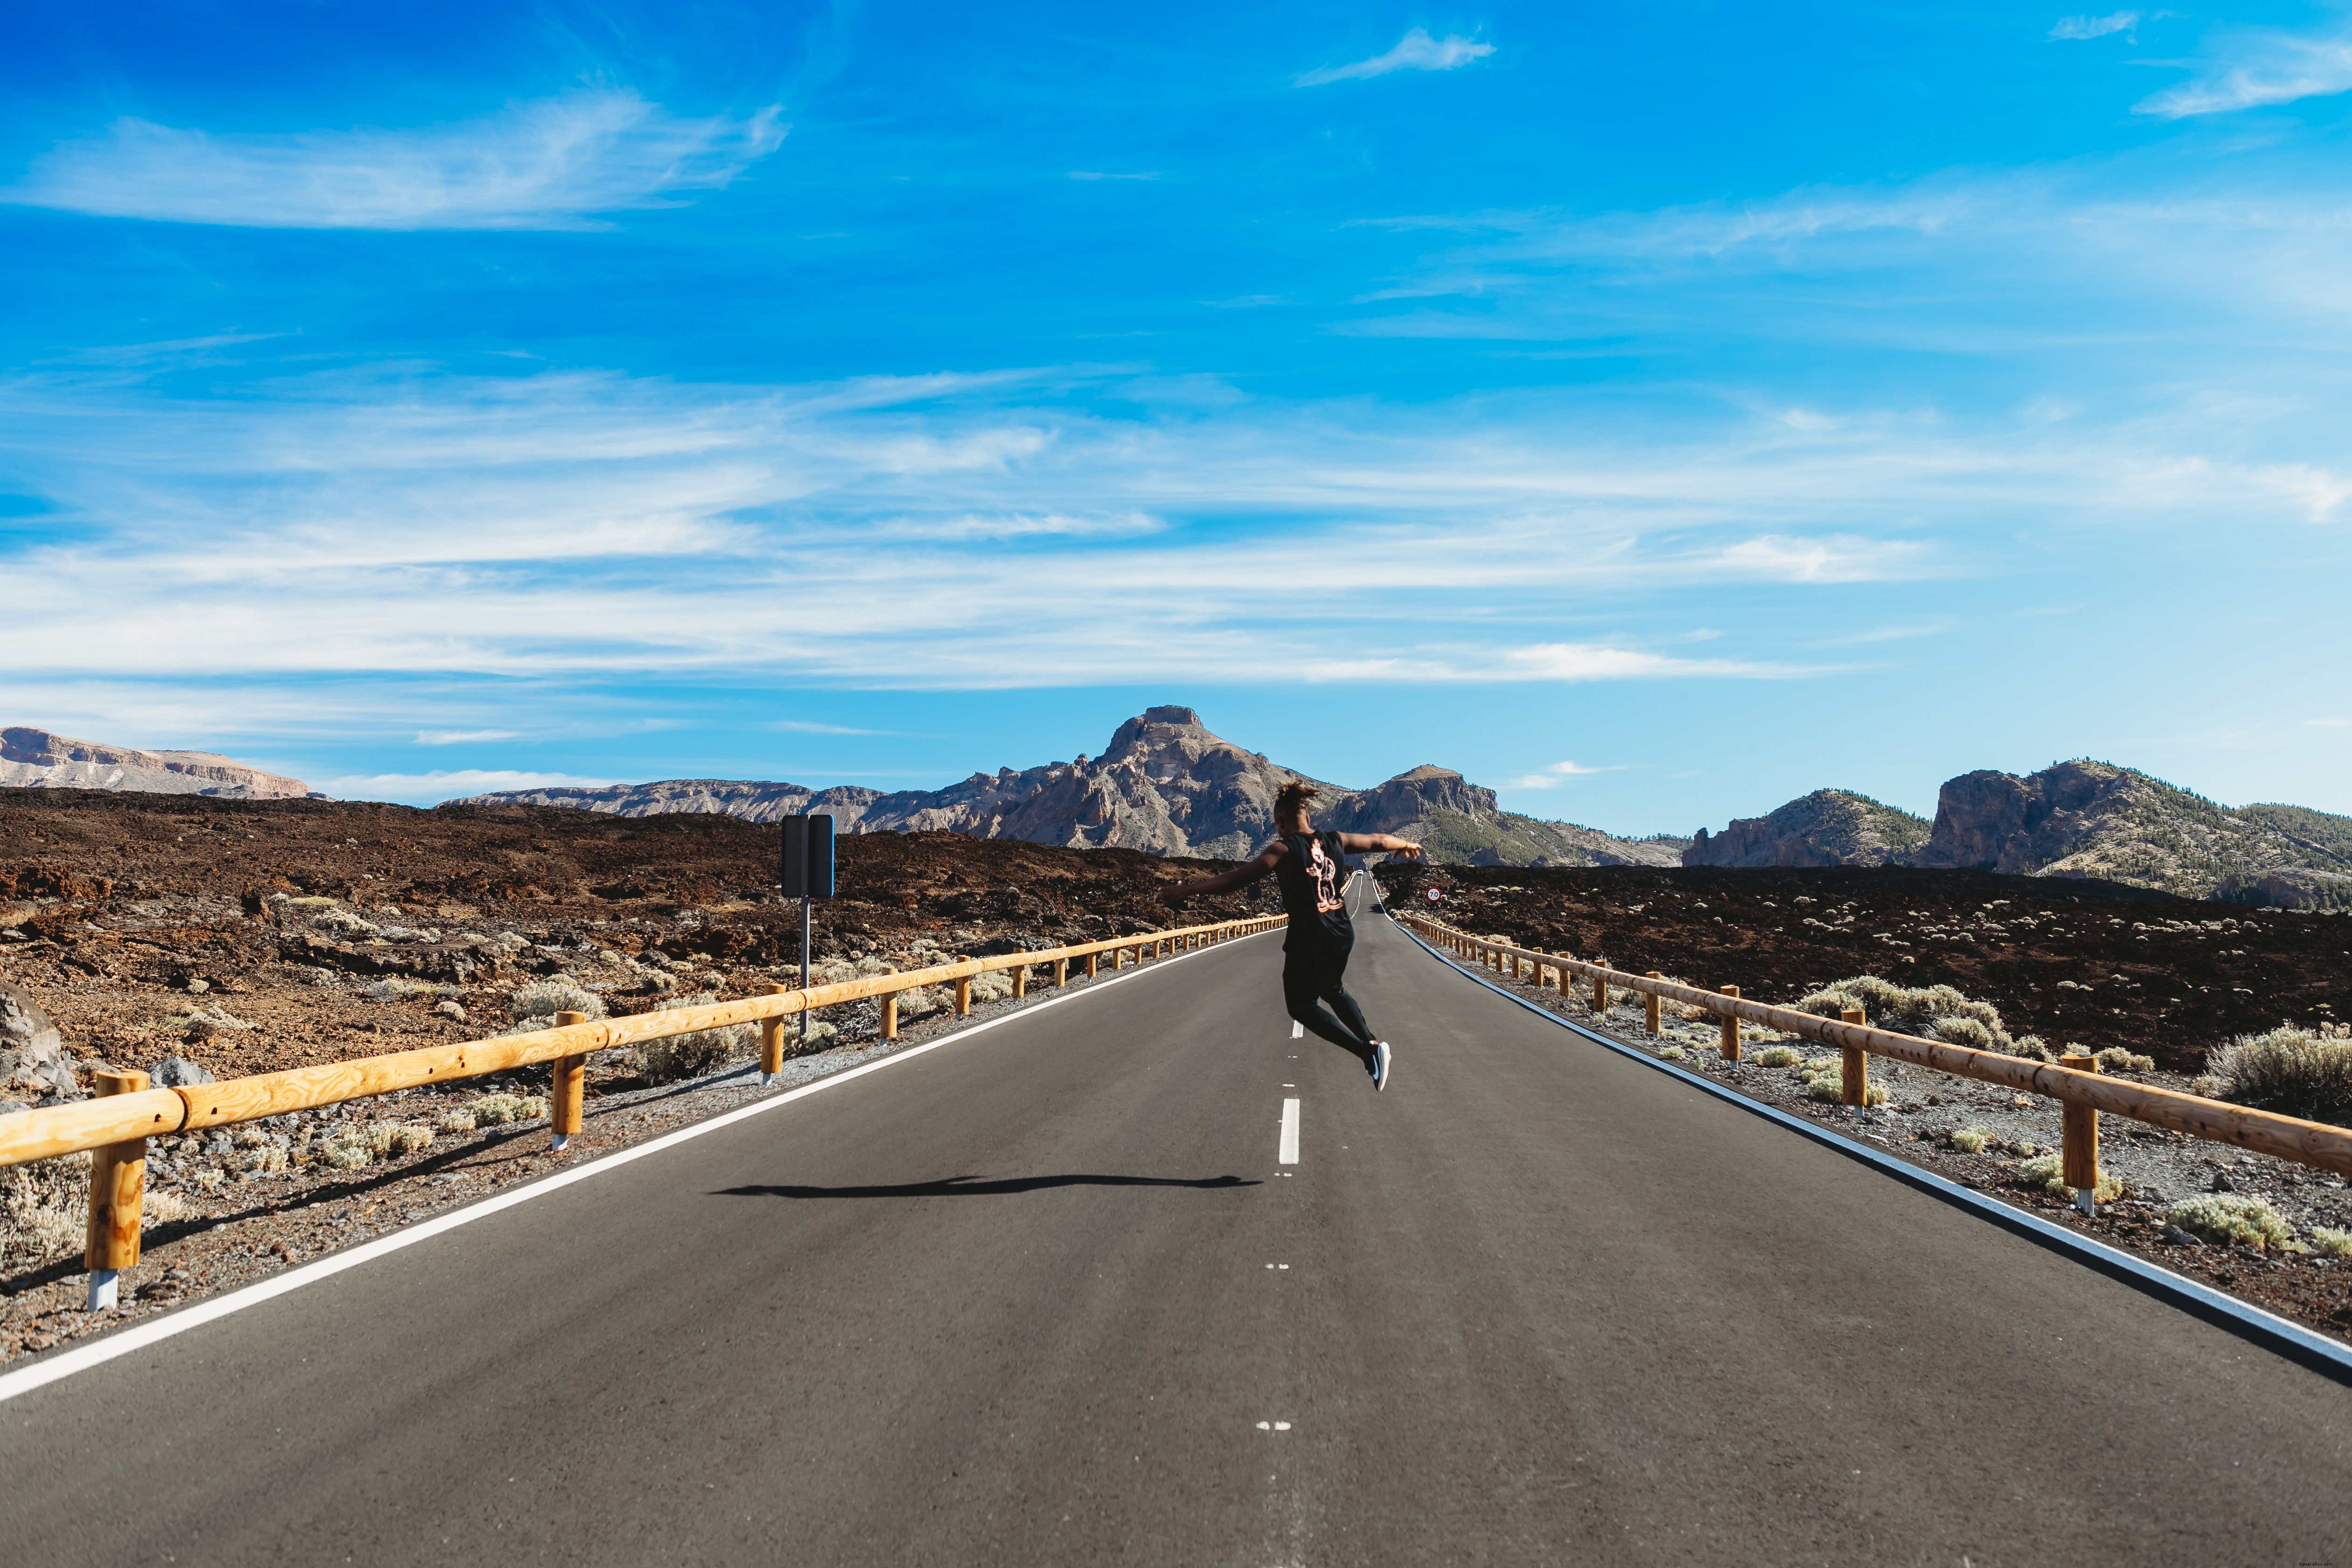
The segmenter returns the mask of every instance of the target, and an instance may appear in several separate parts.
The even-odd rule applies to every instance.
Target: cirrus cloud
[[[270,135],[218,135],[122,118],[99,136],[61,142],[36,161],[23,180],[0,200],[95,216],[253,227],[384,229],[540,229],[593,227],[595,214],[676,204],[686,192],[721,187],[780,145],[785,133],[773,107],[744,118],[681,119],[628,89],[587,89],[514,106],[494,115],[446,126],[395,131],[361,129]]]

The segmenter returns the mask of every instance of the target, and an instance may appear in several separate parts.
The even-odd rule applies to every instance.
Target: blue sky
[[[1500,788],[1509,806],[1629,832],[1693,830],[1832,784],[1928,811],[1944,777],[2087,753],[2138,765],[2229,802],[2277,798],[2352,812],[2352,10],[2332,5],[2080,13],[2044,6],[1503,5],[1445,11],[1349,6],[484,5],[186,5],[17,8],[0,63],[0,562],[13,610],[0,717],[127,743],[224,750],[345,795],[422,801],[517,783],[714,774],[908,787],[1097,750],[1117,721],[1153,702],[1191,703],[1226,736],[1323,776],[1362,784],[1433,760]]]

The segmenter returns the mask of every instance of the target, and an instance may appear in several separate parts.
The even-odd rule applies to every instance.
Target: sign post
[[[812,900],[835,896],[835,818],[829,814],[799,815],[782,819],[781,883],[785,897],[798,897],[802,902],[800,988],[805,993],[811,983],[811,916]],[[800,1016],[802,1049],[807,1048],[810,1016],[804,1007]]]

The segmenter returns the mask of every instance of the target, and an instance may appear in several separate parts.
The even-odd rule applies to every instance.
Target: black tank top
[[[1286,951],[1307,948],[1328,952],[1346,952],[1352,946],[1352,927],[1340,889],[1346,879],[1344,851],[1337,831],[1310,835],[1283,835],[1281,841],[1287,851],[1276,864],[1276,873],[1288,920]]]

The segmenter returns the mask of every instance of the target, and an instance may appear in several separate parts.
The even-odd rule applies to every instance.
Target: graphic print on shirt
[[[1326,853],[1320,836],[1308,838],[1310,847],[1309,870],[1314,879],[1316,893],[1316,910],[1318,914],[1333,912],[1343,908],[1342,901],[1335,891],[1338,868]]]

